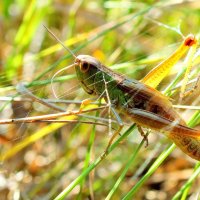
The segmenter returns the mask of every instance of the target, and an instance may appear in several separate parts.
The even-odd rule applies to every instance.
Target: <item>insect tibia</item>
[[[185,39],[184,41],[184,45],[187,46],[191,47],[192,46],[197,43],[197,41],[194,35],[193,34],[189,34]]]
[[[165,60],[150,71],[141,81],[146,84],[152,87],[156,88],[164,78],[168,75],[170,71],[173,67],[184,55],[189,49],[195,47],[193,46],[197,46],[197,41],[194,35],[190,34],[184,39],[184,40],[176,51],[173,53]],[[190,61],[189,65],[191,63]]]

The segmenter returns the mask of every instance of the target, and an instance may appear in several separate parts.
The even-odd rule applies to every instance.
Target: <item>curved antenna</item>
[[[70,65],[66,67],[63,68],[55,73],[51,79],[51,87],[53,94],[55,97],[55,98],[59,99],[55,91],[53,86],[53,82],[56,76],[63,71],[68,69],[74,66],[76,64],[71,64],[73,65]]]
[[[53,32],[43,24],[43,25],[49,33],[53,36],[55,40],[59,42],[63,47],[66,51],[67,50],[76,60],[77,56],[66,46],[65,45],[59,38],[57,38]]]

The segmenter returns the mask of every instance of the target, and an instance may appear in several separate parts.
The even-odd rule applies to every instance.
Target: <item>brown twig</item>
[[[106,107],[108,106],[102,106],[100,107],[87,110],[84,110],[80,112],[80,110],[74,111],[70,111],[64,112],[53,114],[44,115],[31,117],[20,118],[12,119],[8,119],[0,120],[0,124],[4,124],[21,123],[31,123],[43,120],[50,120],[55,119],[59,117],[69,116],[74,115],[82,114],[83,113],[90,112],[105,108]]]

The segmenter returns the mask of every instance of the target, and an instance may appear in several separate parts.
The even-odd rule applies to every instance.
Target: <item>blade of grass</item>
[[[135,195],[138,190],[144,183],[155,171],[169,155],[176,147],[176,146],[177,145],[173,144],[169,146],[165,151],[160,154],[160,155],[145,174],[137,183],[123,198],[123,200],[133,199],[134,193]]]
[[[56,124],[51,124],[35,132],[33,135],[29,136],[22,141],[17,144],[11,148],[4,152],[1,152],[0,157],[0,161],[3,162],[8,159],[15,155],[16,153],[20,151],[27,146],[35,142],[41,138],[53,132],[55,133],[55,131],[65,125],[67,124],[58,124],[54,123]],[[62,119],[72,120],[76,118],[76,116],[67,116],[69,117],[65,117]]]
[[[127,16],[117,22],[109,23],[109,26],[104,30],[103,28],[103,30],[87,40],[85,43],[83,43],[76,48],[73,52],[75,53],[77,52],[88,45],[89,44],[113,30],[121,26],[137,17],[149,12],[153,7],[154,6],[150,6],[140,11],[135,14],[133,14],[127,17]],[[53,64],[51,65],[38,76],[34,79],[34,81],[38,80],[44,76],[47,73],[53,69],[61,62],[71,57],[71,55],[66,55],[61,58]]]
[[[8,58],[5,65],[5,72],[8,79],[10,80],[19,73],[17,73],[17,72],[20,67],[22,66],[23,58],[25,52],[33,37],[38,26],[42,20],[46,13],[49,8],[50,3],[51,5],[51,0],[47,0],[44,4],[40,5],[38,1],[31,0],[29,5],[24,15],[23,21],[20,26],[14,40],[14,46],[13,51],[9,57]]]
[[[168,156],[169,156],[176,147],[176,146],[177,145],[173,144],[171,145],[165,150],[163,152],[156,160],[145,174],[137,183],[126,195],[123,199],[123,200],[127,200],[133,198],[133,197],[141,186],[145,183],[148,179],[157,169],[167,157]],[[188,124],[192,124],[193,117],[189,122]]]
[[[54,199],[57,200],[61,200],[65,199],[65,198],[70,192],[71,191],[72,191],[74,187],[77,187],[75,186],[81,183],[81,182],[85,177],[86,176],[98,165],[100,164],[103,159],[101,157],[101,156],[99,157],[85,170],[67,187]],[[119,143],[120,142],[126,137],[130,134],[135,127],[135,125],[133,125],[126,131],[125,132],[125,133],[117,139],[117,141],[112,144],[109,148],[108,151],[108,155],[112,150],[116,149],[115,148]]]
[[[130,158],[126,164],[124,169],[119,177],[113,187],[110,191],[106,198],[104,199],[106,200],[110,200],[113,195],[116,191],[120,184],[124,178],[128,170],[135,160],[137,155],[138,155],[138,153],[145,141],[144,137],[142,141],[135,150]]]
[[[82,172],[83,173],[88,167],[91,160],[92,147],[94,143],[95,139],[96,127],[94,124],[93,127],[91,134],[90,132],[90,136],[88,145],[87,152],[85,157],[84,166]],[[80,184],[80,189],[77,199],[82,199],[81,197],[82,193],[82,189],[85,183],[85,178],[87,177],[84,177]],[[98,115],[99,114],[96,114],[96,118]]]
[[[184,185],[179,190],[174,196],[172,199],[173,200],[179,200],[181,195],[183,195],[181,199],[186,199],[188,194],[188,191],[192,185],[192,184],[196,178],[197,178],[200,173],[200,162],[197,163],[195,168],[196,168],[194,172]]]

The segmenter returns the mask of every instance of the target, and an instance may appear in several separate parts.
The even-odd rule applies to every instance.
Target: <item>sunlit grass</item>
[[[185,35],[191,33],[198,34],[200,21],[198,9],[198,5],[185,2],[178,3],[172,2],[167,5],[142,2],[128,2],[124,5],[122,1],[75,1],[71,3],[64,1],[48,1],[43,4],[38,1],[29,1],[10,3],[3,1],[2,15],[5,20],[1,34],[3,38],[0,55],[3,59],[0,78],[1,82],[0,95],[27,98],[18,92],[16,87],[18,82],[24,82],[28,89],[39,97],[49,99],[54,98],[51,89],[51,78],[58,70],[73,63],[73,58],[44,30],[43,23],[47,26],[76,54],[86,54],[94,56],[113,69],[131,78],[141,80],[149,70],[170,55],[182,41],[182,36],[168,27],[178,27],[181,23],[181,32]],[[154,132],[149,134],[150,145],[145,149],[142,140],[133,126],[125,127],[121,134],[108,150],[108,155],[104,159],[100,159],[109,140],[108,129],[94,124],[89,125],[79,123],[75,125],[70,123],[66,124],[47,123],[26,124],[0,126],[1,133],[11,138],[11,142],[7,145],[1,147],[0,156],[2,163],[2,175],[7,182],[12,177],[16,184],[20,185],[20,189],[7,188],[9,193],[1,192],[0,200],[2,195],[12,196],[18,192],[23,200],[27,197],[31,199],[43,198],[52,199],[84,199],[94,194],[94,199],[142,199],[147,198],[150,192],[158,191],[151,187],[153,175],[166,169],[166,162],[173,162],[180,159],[184,159],[184,169],[195,169],[187,180],[177,177],[178,186],[176,192],[170,193],[160,185],[160,191],[166,195],[164,199],[181,199],[185,199],[198,192],[199,185],[193,181],[198,180],[199,166],[196,162],[177,150],[175,145],[170,143],[167,139],[158,137]],[[57,112],[36,103],[1,101],[0,106],[2,115],[0,119],[13,118],[43,115]],[[74,70],[70,69],[54,79],[54,88],[60,99],[81,100],[89,98],[80,87],[76,79]],[[166,90],[166,95],[171,96],[175,105],[179,101],[173,89],[183,80],[184,73],[183,62],[180,61],[169,76],[159,86],[160,91]],[[190,127],[198,126],[200,118],[199,111],[194,112],[188,111],[180,112],[187,121]],[[190,79],[197,78],[199,71],[199,62],[197,57],[194,63]],[[72,104],[67,105],[59,103],[58,105],[67,110],[79,109],[79,105]],[[132,178],[142,166],[154,153],[156,154],[146,165],[143,171],[134,179]],[[186,103],[198,105],[198,98],[192,99]],[[156,151],[154,143],[159,143],[161,148]],[[20,180],[14,177],[19,173],[23,174]],[[16,9],[14,14],[9,10]],[[165,182],[171,181],[166,177]],[[176,171],[183,170],[177,167]],[[102,117],[108,117],[105,113]]]

